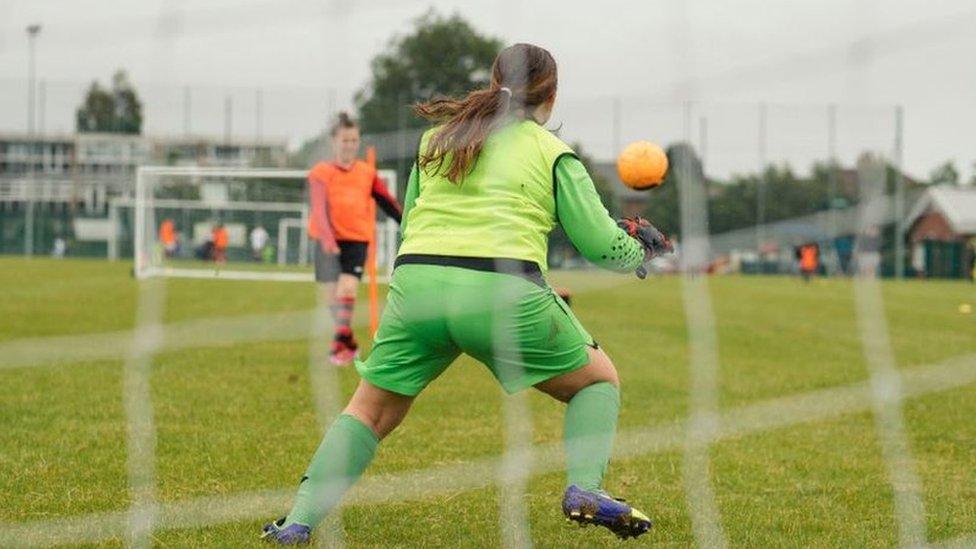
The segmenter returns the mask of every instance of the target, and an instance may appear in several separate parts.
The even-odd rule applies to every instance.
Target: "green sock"
[[[601,382],[586,387],[578,392],[568,403],[565,414],[564,437],[567,466],[567,486],[574,484],[583,489],[592,490],[600,488],[611,454],[615,434],[620,403],[619,391],[612,383]]]
[[[299,487],[292,510],[287,517],[286,524],[297,523],[313,527],[317,526],[338,503],[343,495],[360,477],[373,458],[379,441],[373,431],[359,420],[351,415],[343,414],[338,417],[326,433],[309,466]]]

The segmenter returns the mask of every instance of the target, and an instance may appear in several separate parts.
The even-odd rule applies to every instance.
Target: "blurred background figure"
[[[213,261],[221,264],[226,263],[226,255],[229,242],[229,236],[227,230],[222,223],[217,223],[212,231],[212,241],[213,245],[212,256]]]
[[[164,249],[165,257],[170,258],[176,256],[178,253],[179,241],[177,233],[175,229],[175,225],[172,219],[165,219],[161,224],[159,230],[159,240]]]
[[[911,252],[911,266],[917,278],[924,279],[926,275],[926,256],[924,243],[920,242],[917,242],[912,245]]]
[[[62,236],[57,236],[54,240],[52,246],[52,251],[51,253],[52,257],[60,259],[66,255],[67,245],[65,240]]]
[[[249,241],[253,259],[256,261],[260,262],[265,260],[265,249],[267,248],[269,239],[269,234],[263,225],[257,224],[251,231],[249,237]]]
[[[809,282],[811,277],[817,274],[820,262],[819,251],[819,246],[815,243],[807,243],[798,247],[796,253],[799,264],[800,272],[805,282]]]
[[[214,243],[213,236],[213,229],[211,232],[203,243],[195,249],[194,253],[196,258],[203,261],[211,261],[213,258]]]

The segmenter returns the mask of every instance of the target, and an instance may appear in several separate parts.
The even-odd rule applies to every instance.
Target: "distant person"
[[[51,255],[55,258],[61,259],[65,257],[67,249],[67,244],[64,238],[59,236],[54,239],[53,243]]]
[[[268,245],[269,235],[265,228],[259,224],[252,229],[249,236],[249,240],[253,259],[259,262],[263,261],[265,249]]]
[[[226,254],[229,243],[229,236],[226,228],[222,223],[218,223],[212,230],[212,243],[213,241],[212,257],[213,261],[221,264],[226,263]]]
[[[197,259],[205,261],[213,261],[213,228],[211,232],[206,236],[206,240],[199,246],[195,250],[194,254]]]
[[[838,237],[833,240],[833,245],[838,257],[839,268],[842,274],[847,275],[851,274],[851,267],[853,254],[854,238],[849,236],[845,237]]]
[[[315,164],[308,176],[308,183],[311,214],[307,234],[319,244],[315,248],[315,278],[322,286],[322,290],[333,314],[334,322],[330,360],[335,365],[349,364],[358,354],[358,346],[351,327],[357,291],[367,255],[367,248],[375,229],[375,205],[379,205],[388,216],[400,223],[402,210],[395,198],[389,194],[384,183],[373,166],[357,158],[360,146],[359,126],[343,111],[330,131],[334,152],[334,160]]]
[[[163,247],[166,258],[174,257],[176,255],[178,248],[178,236],[175,229],[175,225],[172,219],[165,219],[161,224],[159,230],[159,240]]]
[[[805,282],[809,282],[811,278],[817,274],[820,263],[820,259],[819,246],[815,243],[808,243],[798,247],[797,252],[797,257],[799,261],[800,272]]]
[[[924,242],[915,242],[912,247],[911,258],[911,265],[916,277],[920,279],[925,278],[926,274],[926,258]]]

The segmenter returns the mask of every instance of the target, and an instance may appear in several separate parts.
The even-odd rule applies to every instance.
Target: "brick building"
[[[972,265],[976,243],[976,188],[947,186],[937,186],[927,190],[916,202],[906,220],[908,239],[912,254],[912,266],[918,276],[946,278],[964,278],[972,276]]]

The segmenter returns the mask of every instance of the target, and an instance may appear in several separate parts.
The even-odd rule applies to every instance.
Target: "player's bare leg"
[[[343,412],[356,418],[371,429],[376,435],[378,439],[382,440],[398,426],[406,416],[415,398],[385,390],[369,383],[365,380],[361,380],[356,391]]]
[[[550,379],[535,385],[535,388],[562,402],[568,403],[580,390],[597,383],[609,383],[619,388],[619,381],[617,372],[611,360],[602,349],[588,347],[587,351],[590,359],[589,363],[583,367],[568,373]]]

